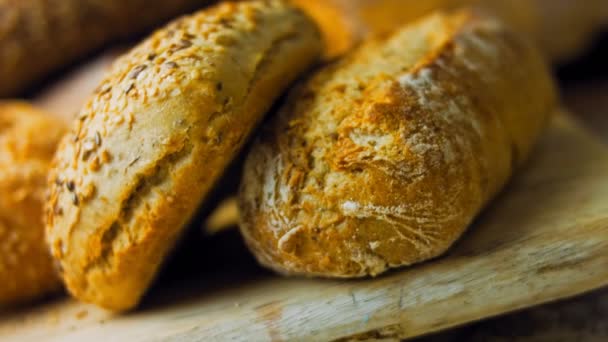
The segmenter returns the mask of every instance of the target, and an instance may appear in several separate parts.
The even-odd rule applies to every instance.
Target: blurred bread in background
[[[551,61],[558,62],[574,57],[590,42],[594,33],[608,24],[608,0],[508,0],[428,0],[424,1],[414,0],[291,0],[316,19],[324,32],[328,48],[327,57],[331,58],[342,54],[357,44],[367,35],[386,34],[400,26],[438,9],[452,9],[460,6],[471,5],[480,7],[496,15],[514,28],[532,38]]]
[[[58,80],[38,93],[33,101],[35,105],[60,118],[68,122],[72,121],[78,112],[84,105],[86,100],[95,90],[116,59],[128,50],[129,45],[113,46],[89,61],[75,68],[64,75]]]
[[[112,41],[139,33],[175,16],[195,9],[210,2],[209,0],[173,0],[169,1],[155,0],[0,0],[0,98],[17,95],[26,89],[55,71]]]
[[[7,305],[28,301],[60,289],[60,281],[55,272],[52,260],[44,239],[44,228],[42,218],[43,203],[45,195],[47,174],[52,156],[59,141],[64,132],[64,126],[62,122],[23,102],[0,102],[0,307]]]
[[[56,71],[113,41],[137,34],[175,16],[201,7],[215,1],[209,0],[175,0],[171,1],[149,0],[0,0],[0,98],[17,95]],[[514,27],[532,37],[552,61],[562,61],[577,55],[586,45],[596,31],[608,23],[608,1],[602,0],[579,1],[575,0],[409,0],[289,0],[302,8],[318,22],[325,34],[328,49],[326,55],[330,58],[346,52],[368,35],[389,33],[396,27],[416,19],[437,9],[450,9],[466,5],[478,5],[496,14]]]

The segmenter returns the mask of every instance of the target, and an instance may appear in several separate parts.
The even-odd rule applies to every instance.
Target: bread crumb
[[[76,318],[76,319],[80,320],[85,318],[86,316],[87,318],[88,312],[85,310],[80,310],[82,311],[78,311],[75,316]]]

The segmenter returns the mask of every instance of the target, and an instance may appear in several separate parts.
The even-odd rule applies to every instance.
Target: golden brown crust
[[[604,0],[590,0],[586,1],[570,0],[429,0],[422,1],[415,0],[291,0],[312,16],[319,24],[328,43],[327,55],[331,58],[345,53],[368,35],[380,35],[389,33],[396,28],[439,9],[447,10],[465,6],[475,6],[488,11],[505,21],[513,28],[524,33],[539,44],[543,52],[553,61],[560,61],[572,57],[581,51],[598,30],[608,25],[608,3]]]
[[[132,35],[179,14],[187,12],[210,2],[206,0],[68,0],[0,0],[0,97],[12,96],[56,69],[65,65],[102,46],[109,41]]]
[[[22,102],[0,102],[0,287],[0,307],[7,305],[28,301],[60,289],[60,283],[44,240],[44,229],[42,218],[47,173],[56,147],[65,129],[63,123]]]
[[[46,220],[49,241],[53,254],[63,266],[63,277],[70,292],[79,299],[115,310],[126,310],[136,305],[191,216],[271,104],[298,75],[317,60],[321,48],[320,35],[313,23],[298,10],[279,1],[251,1],[240,3],[225,3],[178,20],[157,32],[115,63],[112,70],[82,111],[72,133],[62,141],[50,176],[51,196],[47,203]]]
[[[460,236],[477,213],[503,186],[515,168],[523,162],[556,102],[556,94],[550,75],[539,54],[529,43],[488,17],[465,11],[450,15],[436,14],[399,31],[387,40],[371,40],[337,63],[323,69],[292,93],[276,119],[262,131],[246,162],[239,200],[242,218],[241,229],[248,244],[261,263],[282,273],[340,277],[353,277],[379,274],[389,268],[412,264],[440,255]]]

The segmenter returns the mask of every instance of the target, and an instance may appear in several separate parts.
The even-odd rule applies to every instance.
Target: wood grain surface
[[[594,342],[601,342],[608,341],[608,289],[602,289],[579,297],[545,305],[504,316],[480,322],[464,327],[426,336],[415,340],[417,342],[457,342],[461,341],[482,342],[486,341],[495,342],[571,342],[575,341]]]

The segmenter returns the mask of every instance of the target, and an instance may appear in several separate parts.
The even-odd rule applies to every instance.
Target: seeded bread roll
[[[403,24],[410,22],[439,9],[454,9],[461,6],[475,6],[497,16],[517,30],[527,35],[537,43],[543,52],[551,61],[558,62],[574,57],[584,49],[597,31],[608,26],[608,1],[602,0],[466,0],[291,0],[300,6],[318,22],[324,34],[328,47],[327,54],[329,58],[343,54],[369,35],[387,34]]]
[[[64,280],[71,293],[79,299],[113,310],[128,310],[136,305],[196,209],[272,103],[296,77],[317,60],[322,44],[315,24],[293,7],[277,0],[226,3],[178,20],[157,32],[119,60],[80,114],[71,133],[63,140],[56,156],[50,177],[51,193],[46,209],[46,223],[49,242],[54,256],[62,267]]]
[[[55,272],[52,260],[44,239],[43,208],[47,174],[56,147],[65,130],[63,123],[22,102],[0,102],[0,307],[29,301],[60,289],[60,280]]]
[[[205,0],[18,0],[0,0],[0,97],[13,96],[60,67],[64,66],[111,41],[137,33],[174,16],[200,7],[211,1]]]
[[[333,277],[357,277],[380,274],[390,268],[413,264],[441,255],[460,237],[475,216],[504,185],[515,169],[522,164],[556,104],[554,84],[540,54],[530,43],[493,20],[474,12],[464,11],[453,14],[437,14],[402,29],[386,40],[371,40],[340,61],[323,69],[292,92],[276,118],[261,131],[246,161],[240,193],[241,229],[247,243],[260,263],[281,273]]]

